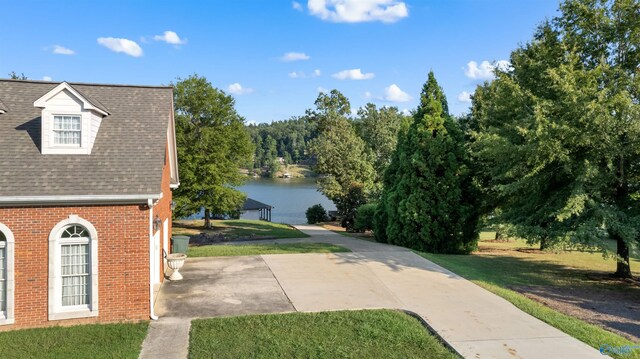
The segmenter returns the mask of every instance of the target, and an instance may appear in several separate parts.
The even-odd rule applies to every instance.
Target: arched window
[[[4,225],[0,223],[0,324],[10,324],[14,323],[14,238],[12,232]]]
[[[7,290],[6,285],[6,274],[7,270],[6,261],[7,257],[6,244],[6,236],[0,231],[0,313],[6,313],[6,294]]]
[[[62,232],[60,241],[61,257],[61,278],[62,280],[61,303],[63,307],[86,305],[90,302],[90,249],[90,238],[87,230],[83,227],[79,225],[72,225],[65,228]]]
[[[97,256],[97,232],[91,223],[77,216],[71,216],[66,220],[60,222],[52,231],[50,235],[50,249],[49,268],[50,272],[49,305],[49,316],[50,320],[97,316],[98,303],[97,298],[98,293]]]

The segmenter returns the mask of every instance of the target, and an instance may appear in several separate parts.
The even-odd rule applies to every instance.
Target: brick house
[[[59,83],[36,81],[0,80],[0,330],[17,328],[102,322],[131,321],[153,318],[154,289],[164,278],[163,252],[168,252],[171,229],[171,190],[179,185],[173,113],[173,95],[171,87],[162,87]]]

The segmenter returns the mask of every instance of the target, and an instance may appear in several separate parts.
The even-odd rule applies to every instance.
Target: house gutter
[[[154,287],[152,262],[154,254],[154,244],[153,221],[153,214],[154,200],[148,197],[147,203],[149,210],[149,278],[150,312],[150,319],[154,321],[160,319],[155,315],[154,308]]]
[[[160,194],[133,194],[131,195],[67,195],[45,196],[0,196],[0,206],[16,205],[51,204],[62,204],[66,205],[87,203],[98,204],[118,204],[141,203],[146,203],[148,199],[158,200],[163,196]]]

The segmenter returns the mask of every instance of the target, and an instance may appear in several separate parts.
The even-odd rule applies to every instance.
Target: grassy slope
[[[308,253],[323,253],[346,252],[351,252],[348,249],[340,246],[320,243],[291,243],[289,244],[268,244],[246,245],[221,245],[195,246],[190,247],[187,254],[191,257],[233,256],[273,254]]]
[[[200,233],[215,234],[221,233],[228,237],[247,237],[251,236],[285,238],[304,238],[309,236],[288,225],[284,224],[255,220],[217,220],[213,221],[214,229],[203,229],[204,220],[180,220],[174,221],[173,230],[173,235],[196,235]]]
[[[142,343],[146,335],[148,322],[132,324],[83,325],[79,326],[42,328],[0,332],[0,358],[84,358],[88,357],[95,358],[138,358]]]
[[[273,315],[262,315],[196,320],[192,322],[190,342],[190,358],[210,358],[213,352],[220,358],[400,358],[456,358],[457,356],[448,350],[415,319],[403,313],[389,310],[368,310],[364,311],[347,311],[316,313],[297,313]]]
[[[594,272],[611,273],[616,269],[614,259],[605,260],[600,253],[571,252],[555,253],[537,252],[529,253],[517,251],[518,248],[528,248],[522,241],[511,242],[479,242],[480,251],[468,256],[460,255],[443,255],[418,253],[426,258],[472,281],[490,291],[508,300],[522,310],[536,317],[595,348],[605,344],[616,346],[633,344],[625,338],[583,321],[560,313],[509,289],[516,286],[529,285],[562,286],[566,285],[577,286],[605,286],[619,290],[634,290],[623,285],[604,284],[590,277]],[[637,350],[624,358],[640,358],[640,351]],[[640,262],[634,260],[631,267],[637,271],[640,267]]]

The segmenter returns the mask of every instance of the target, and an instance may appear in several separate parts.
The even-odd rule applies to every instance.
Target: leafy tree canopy
[[[640,3],[632,0],[568,0],[560,6],[561,15],[540,26],[532,41],[514,51],[511,56],[511,69],[497,70],[497,79],[478,88],[473,99],[471,123],[474,153],[489,175],[478,181],[484,184],[485,192],[495,195],[496,221],[506,223],[514,234],[544,245],[566,241],[605,248],[604,240],[611,237],[617,241],[619,261],[617,275],[630,277],[629,246],[637,245],[640,237],[639,175],[640,171],[640,79],[637,75],[640,64]]]
[[[234,98],[215,88],[203,77],[192,75],[185,79],[179,79],[173,84],[174,94],[177,145],[180,167],[181,185],[175,192],[176,208],[175,215],[179,217],[195,213],[204,207],[207,226],[210,213],[219,214],[236,213],[241,207],[246,195],[232,188],[243,183],[245,176],[240,173],[239,167],[248,162],[253,151],[250,139],[244,127],[244,119],[238,115],[234,107]]]

